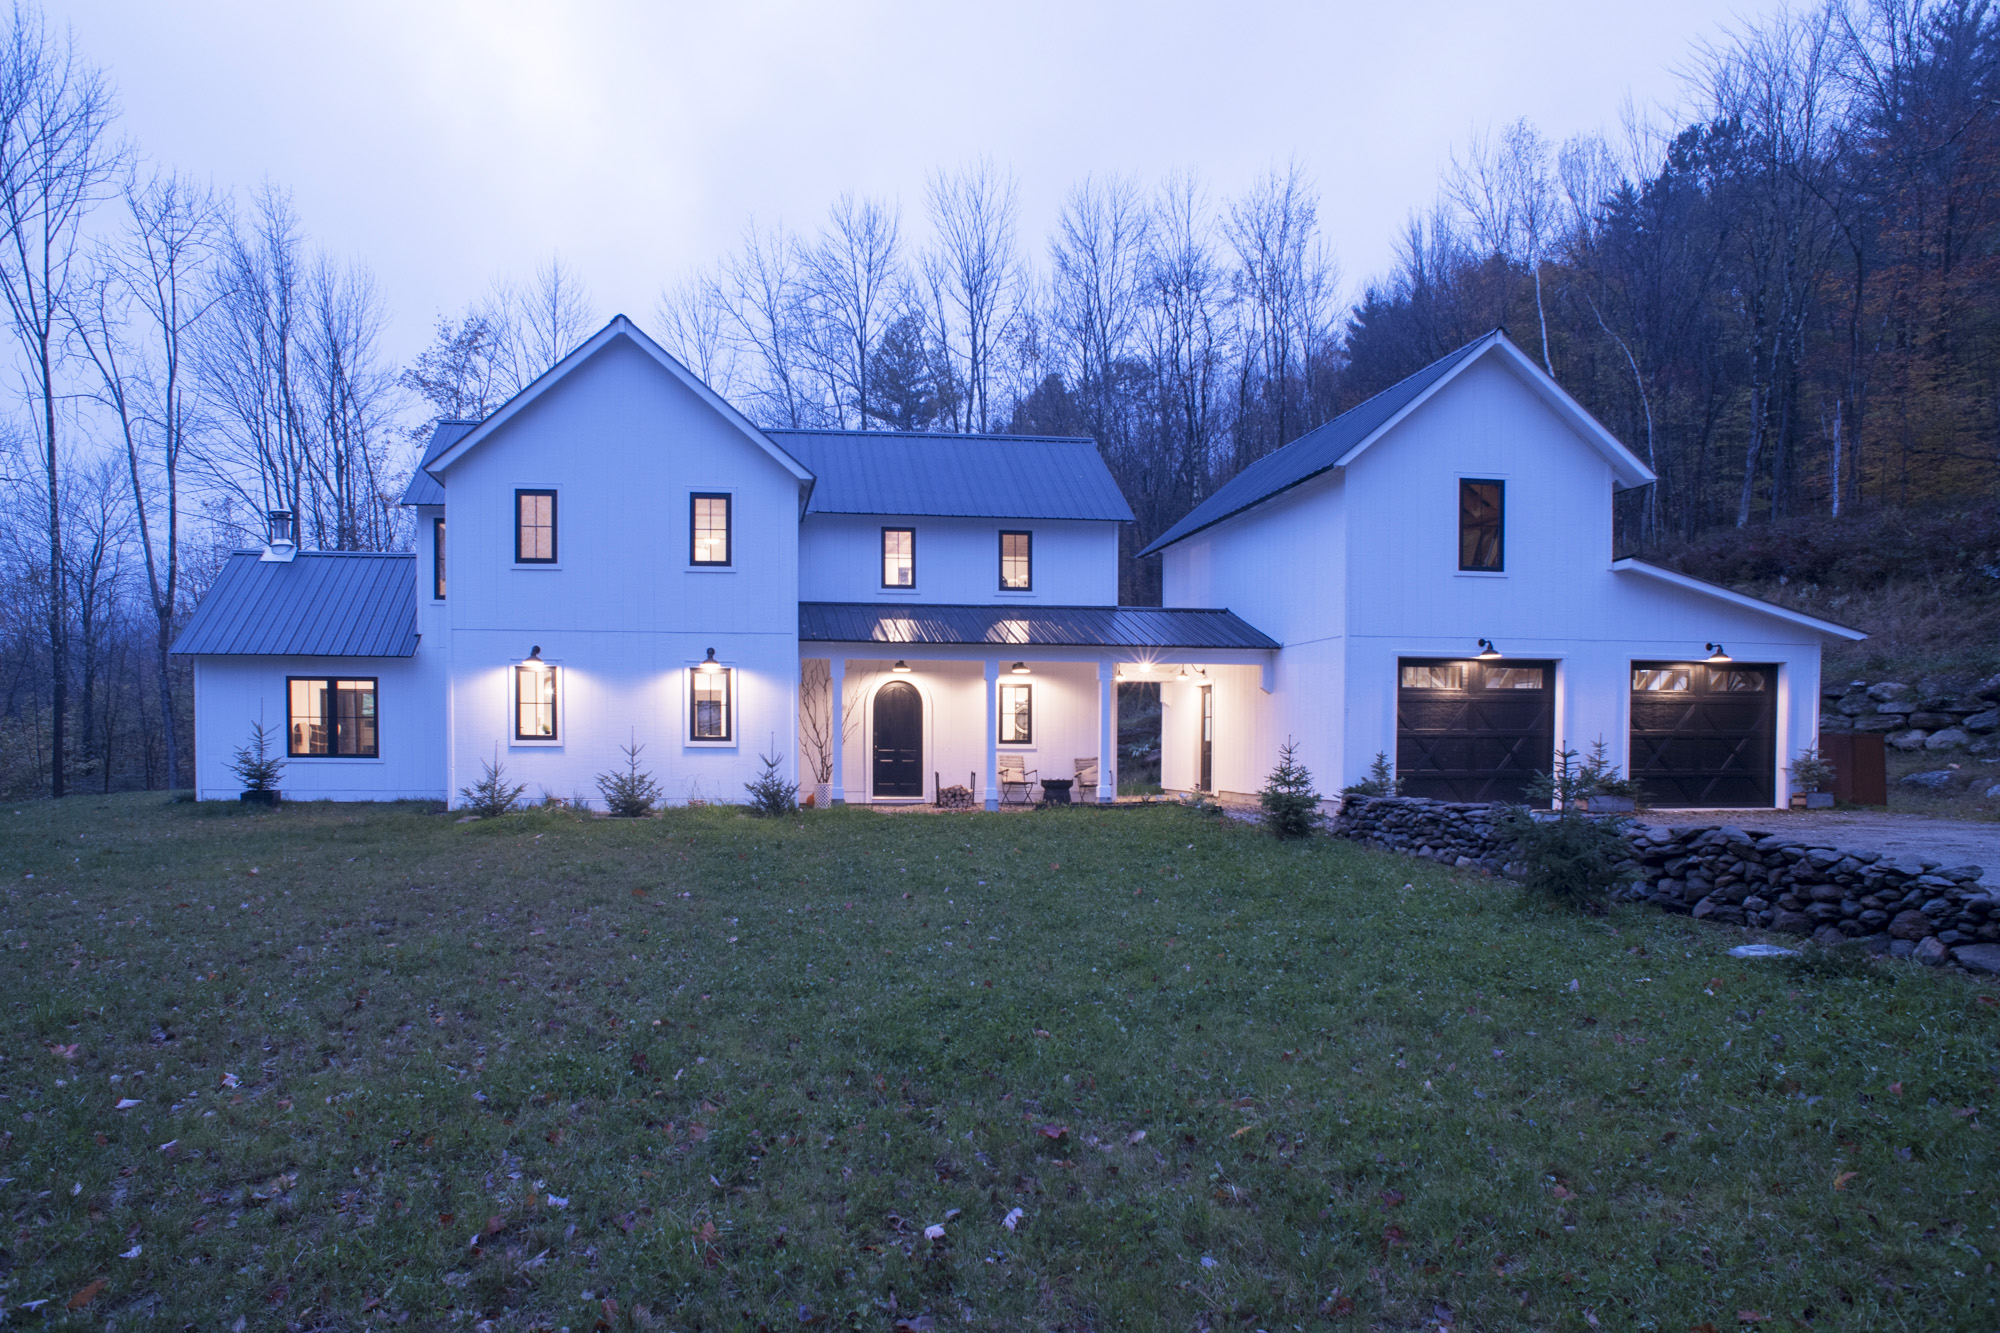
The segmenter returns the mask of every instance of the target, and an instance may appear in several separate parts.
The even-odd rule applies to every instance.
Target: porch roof
[[[1276,649],[1280,645],[1226,609],[1083,606],[956,605],[801,602],[799,638],[803,642],[880,643],[902,645],[967,645],[1243,650]]]

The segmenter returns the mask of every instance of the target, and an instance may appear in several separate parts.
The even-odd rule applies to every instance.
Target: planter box
[[[1599,794],[1584,799],[1578,803],[1583,810],[1594,813],[1631,813],[1635,808],[1635,799],[1631,797]]]
[[[255,791],[246,790],[239,794],[240,804],[262,806],[269,808],[275,807],[280,803],[281,793],[275,790]]]
[[[1791,798],[1791,807],[1797,809],[1832,809],[1835,804],[1835,794],[1830,792],[1794,793]]]

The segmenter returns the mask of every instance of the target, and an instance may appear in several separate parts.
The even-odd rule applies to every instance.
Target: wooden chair
[[[1097,788],[1099,784],[1099,759],[1094,757],[1077,758],[1072,762],[1075,781],[1072,799],[1080,803],[1095,804],[1098,798]]]
[[[1025,758],[1017,753],[1004,753],[996,757],[1001,806],[1011,803],[1032,804],[1039,799],[1038,769],[1025,769]]]

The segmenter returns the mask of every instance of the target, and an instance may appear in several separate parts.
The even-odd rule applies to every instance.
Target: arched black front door
[[[894,681],[876,694],[873,727],[873,794],[878,797],[920,797],[924,795],[922,741],[923,714],[920,693],[908,682]]]

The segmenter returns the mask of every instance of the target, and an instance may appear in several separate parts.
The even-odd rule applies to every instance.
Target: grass
[[[1732,1328],[1748,1313],[1822,1329],[1992,1327],[1996,1157],[1987,1125],[2000,1011],[1975,983],[1917,968],[1731,961],[1740,934],[1630,908],[1595,921],[1531,910],[1494,882],[1321,839],[1282,845],[1239,823],[1172,808],[893,818],[846,810],[765,823],[714,808],[627,823],[540,812],[463,825],[415,807],[294,806],[271,814],[137,796],[2,808],[0,1199],[9,1220],[0,1286],[10,1319],[51,1327],[624,1329],[1027,1328]]]

